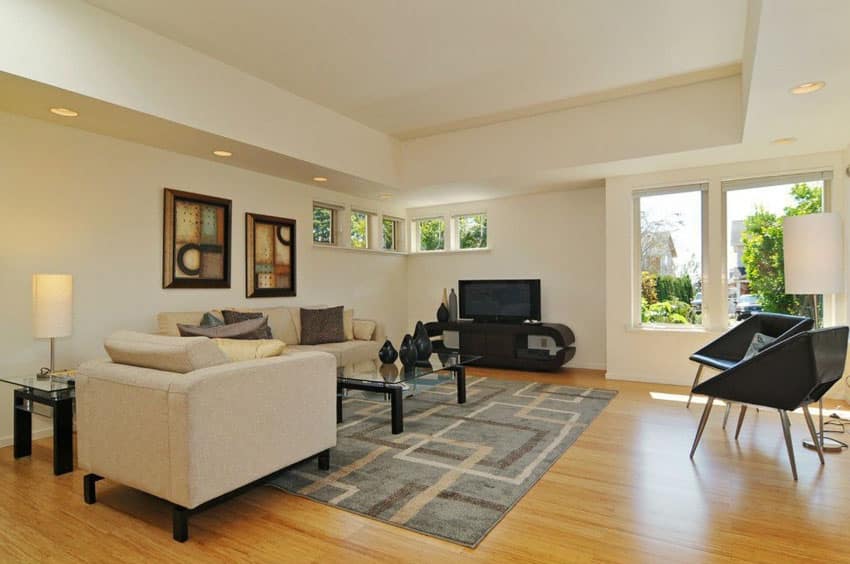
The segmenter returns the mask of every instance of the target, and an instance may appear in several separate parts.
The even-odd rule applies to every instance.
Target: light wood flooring
[[[603,380],[602,373],[575,369],[547,375],[481,369],[469,372],[499,378],[532,380],[619,389],[619,395],[475,550],[398,528],[261,486],[192,518],[189,543],[172,542],[168,504],[107,480],[98,484],[98,504],[88,507],[82,500],[82,471],[53,477],[50,439],[35,442],[32,457],[14,461],[11,447],[0,450],[0,562],[397,562],[662,562],[850,562],[850,453],[828,454],[825,468],[819,465],[816,454],[799,445],[806,431],[802,415],[791,415],[800,481],[792,481],[777,413],[751,410],[739,441],[733,440],[736,407],[727,430],[721,430],[722,409],[716,408],[693,462],[687,457],[702,405],[684,406],[685,388]],[[674,394],[672,399],[654,399],[651,393]]]

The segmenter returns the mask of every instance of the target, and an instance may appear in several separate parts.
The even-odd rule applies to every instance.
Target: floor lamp
[[[816,295],[838,294],[844,291],[843,270],[843,243],[841,219],[837,213],[817,213],[801,216],[790,216],[783,218],[784,274],[785,282],[785,290],[786,294],[811,295],[815,327],[819,327],[819,320]],[[819,400],[820,424],[818,436],[822,450],[836,452],[849,445],[824,435],[823,400]],[[810,438],[802,442],[808,448],[817,449],[817,446]]]

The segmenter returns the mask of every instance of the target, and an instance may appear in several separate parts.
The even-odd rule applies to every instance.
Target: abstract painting
[[[296,248],[295,233],[296,221],[291,219],[246,213],[246,297],[284,297],[296,295]]]
[[[231,200],[180,191],[166,188],[164,200],[163,259],[163,288],[230,288],[230,256]]]

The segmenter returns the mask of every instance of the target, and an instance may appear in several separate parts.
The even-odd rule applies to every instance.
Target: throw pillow
[[[353,317],[354,313],[353,309],[345,309],[343,312],[343,325],[345,337],[345,340],[349,341],[355,339],[353,324]]]
[[[202,327],[214,327],[223,325],[226,323],[223,319],[211,312],[207,312],[203,314],[200,325]]]
[[[215,338],[213,341],[228,358],[232,362],[238,362],[248,360],[278,356],[282,353],[285,347],[285,343],[279,340],[273,339],[253,339],[255,340]]]
[[[267,323],[267,317],[263,317],[214,327],[206,327],[178,324],[178,329],[181,336],[202,336],[213,338],[254,339],[266,339],[269,331]]]
[[[354,339],[359,340],[367,341],[371,340],[376,328],[376,322],[369,320],[363,320],[359,319],[353,321],[353,331]]]
[[[222,314],[224,318],[224,322],[229,325],[249,320],[267,317],[266,315],[261,312],[245,312],[233,310],[222,310]],[[272,339],[272,334],[271,329],[267,327],[266,334],[256,338]]]
[[[343,306],[321,309],[300,309],[301,337],[300,343],[304,345],[313,345],[326,343],[341,342],[345,340],[345,335],[343,319]]]
[[[761,333],[755,333],[747,350],[743,358],[745,360],[750,358],[756,355],[775,341],[775,338]]]

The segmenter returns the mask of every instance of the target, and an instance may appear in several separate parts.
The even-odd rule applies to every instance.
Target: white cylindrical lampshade
[[[34,274],[32,283],[33,299],[33,335],[37,338],[65,337],[71,335],[72,329],[72,276],[68,274]]]
[[[783,217],[784,264],[785,290],[786,294],[834,294],[843,292],[843,243],[841,219],[837,213],[817,213],[800,216]]]

